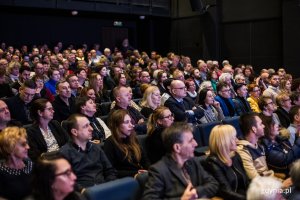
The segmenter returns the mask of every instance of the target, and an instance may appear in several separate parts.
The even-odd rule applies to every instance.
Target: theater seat
[[[240,117],[239,116],[235,116],[235,117],[226,118],[222,120],[222,123],[225,124],[229,124],[235,127],[235,128],[237,132],[237,136],[240,140],[241,139],[243,138],[243,134],[241,128],[240,129],[239,119]]]
[[[217,121],[208,123],[204,124],[201,124],[197,125],[200,134],[202,139],[202,146],[208,146],[209,144],[209,138],[211,131],[216,125],[220,125],[221,123],[220,121]]]
[[[133,178],[131,177],[127,177],[105,183],[97,185],[87,188],[84,192],[85,197],[89,200],[133,200],[137,199],[137,195],[139,194],[139,186],[138,182]]]

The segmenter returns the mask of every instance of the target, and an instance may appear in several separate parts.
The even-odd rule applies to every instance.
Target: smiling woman
[[[30,181],[32,169],[32,162],[26,158],[28,158],[28,151],[29,147],[26,140],[26,132],[24,128],[12,127],[8,127],[3,130],[0,135],[0,158],[4,158],[4,161],[0,162],[0,197],[11,199],[22,199],[30,194],[31,190]]]

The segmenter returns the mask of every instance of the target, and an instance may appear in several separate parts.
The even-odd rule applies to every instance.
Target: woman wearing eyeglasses
[[[45,152],[49,152],[56,151],[62,146],[69,140],[69,136],[57,121],[53,120],[52,121],[54,112],[52,105],[47,99],[36,99],[32,104],[30,110],[30,116],[35,122],[27,128],[28,137],[28,141],[30,148],[29,153],[29,157],[35,162],[41,154]]]
[[[73,172],[69,163],[66,159],[57,155],[52,155],[54,156],[42,160],[38,160],[38,161],[35,167],[35,172],[33,180],[33,194],[31,199],[38,200],[77,200],[84,199],[78,193],[74,192],[74,188],[76,181],[76,176]]]
[[[120,109],[114,111],[111,115],[109,122],[109,127],[111,131],[112,135],[106,140],[103,147],[104,151],[111,163],[116,169],[118,172],[118,177],[120,178],[129,176],[133,177],[139,172],[147,170],[149,166],[149,162],[147,158],[136,137],[134,130],[134,126],[131,122],[131,118],[127,110]]]
[[[148,120],[147,129],[146,150],[149,159],[151,163],[152,164],[156,162],[161,159],[164,155],[165,151],[163,147],[162,137],[162,133],[165,128],[169,127],[173,124],[174,118],[174,116],[168,108],[163,106],[161,106],[154,110],[154,111],[150,116]]]
[[[258,105],[258,101],[261,93],[259,86],[255,84],[249,84],[248,86],[248,90],[250,95],[251,96],[247,98],[247,100],[249,103],[252,111],[255,112],[260,113],[261,111]]]
[[[0,161],[0,199],[3,198],[13,200],[20,200],[29,195],[31,192],[30,178],[31,178],[33,164],[28,158],[28,151],[29,147],[26,138],[27,136],[25,128],[12,127],[8,127],[3,130],[0,134],[0,158],[5,160]]]

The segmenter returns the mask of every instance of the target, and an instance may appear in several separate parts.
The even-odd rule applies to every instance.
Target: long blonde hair
[[[148,86],[143,95],[143,97],[140,104],[142,108],[143,107],[147,107],[152,108],[156,107],[153,102],[151,96],[155,91],[159,91],[159,88],[156,86]]]
[[[224,163],[229,166],[232,164],[230,147],[231,147],[233,139],[237,138],[236,137],[236,131],[234,127],[230,125],[217,125],[212,129],[209,140],[209,146],[210,152],[211,154],[216,156]]]

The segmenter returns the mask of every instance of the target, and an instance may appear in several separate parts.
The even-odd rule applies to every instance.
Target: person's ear
[[[173,151],[176,153],[180,153],[180,151],[181,147],[179,143],[175,143],[173,146]]]
[[[41,110],[38,110],[37,112],[40,117],[42,116],[42,114]]]
[[[78,132],[77,129],[73,128],[71,130],[71,134],[76,137],[78,136]]]
[[[255,126],[252,126],[251,130],[253,131],[256,136],[257,128]]]

